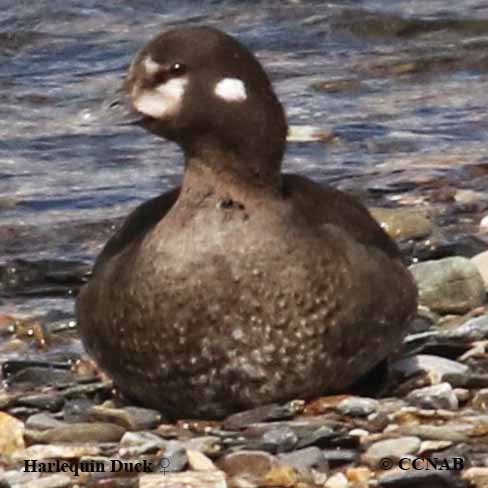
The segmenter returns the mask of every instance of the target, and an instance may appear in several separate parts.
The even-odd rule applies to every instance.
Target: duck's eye
[[[173,63],[175,64],[171,65],[169,72],[171,76],[179,76],[185,73],[186,71],[186,67],[184,64],[180,63]]]

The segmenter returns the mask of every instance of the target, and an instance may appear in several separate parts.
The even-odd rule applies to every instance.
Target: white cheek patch
[[[144,68],[147,74],[152,75],[156,74],[160,69],[161,67],[158,63],[153,60],[150,55],[145,58],[143,62]]]
[[[217,83],[214,90],[214,94],[228,102],[241,102],[247,99],[247,94],[245,85],[241,79],[235,78],[224,78]]]
[[[188,78],[177,78],[169,81],[158,86],[154,89],[148,90],[143,90],[139,93],[133,94],[133,103],[136,110],[151,117],[160,119],[175,115],[181,109],[186,86],[188,83]]]

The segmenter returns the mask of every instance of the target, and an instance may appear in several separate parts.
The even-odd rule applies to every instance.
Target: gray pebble
[[[283,453],[278,455],[278,460],[282,463],[293,467],[301,474],[309,472],[312,468],[319,472],[328,473],[329,470],[328,463],[324,457],[323,453],[318,447],[308,447],[310,448],[301,449],[288,453]]]
[[[342,415],[346,415],[354,417],[365,417],[376,411],[380,403],[376,400],[368,398],[354,397],[349,397],[340,402],[337,406],[337,409]]]
[[[362,457],[363,461],[373,467],[379,467],[378,463],[385,457],[397,459],[409,454],[415,454],[420,449],[421,441],[418,437],[409,436],[407,437],[402,437],[375,442],[374,444],[370,445]]]
[[[477,268],[469,259],[461,257],[450,257],[433,261],[427,261],[409,266],[411,271],[417,283],[419,290],[419,303],[433,310],[444,313],[464,313],[481,305],[485,298],[485,290],[482,278]]]
[[[411,403],[422,408],[429,409],[438,409],[457,410],[459,407],[459,403],[451,385],[448,382],[413,390],[407,396],[407,400]]]

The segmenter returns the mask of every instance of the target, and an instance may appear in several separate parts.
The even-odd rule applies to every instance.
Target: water
[[[383,205],[413,204],[428,205],[430,192],[440,185],[483,190],[487,184],[488,92],[488,3],[478,0],[460,2],[409,0],[371,0],[343,2],[302,1],[211,1],[121,0],[114,2],[74,0],[0,1],[0,262],[5,263],[15,259],[77,261],[90,264],[118,221],[138,204],[179,183],[181,174],[181,155],[176,147],[138,129],[97,123],[93,115],[108,110],[108,103],[135,52],[161,29],[189,22],[212,25],[239,37],[265,63],[292,124],[314,125],[337,132],[340,143],[326,145],[317,143],[290,145],[284,167],[353,191],[375,190]],[[72,312],[72,298],[11,296],[0,298],[0,313],[31,314],[57,310]],[[316,91],[314,82],[348,80],[341,88]]]

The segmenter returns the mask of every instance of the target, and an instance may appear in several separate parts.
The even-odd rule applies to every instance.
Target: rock
[[[189,449],[187,449],[186,452],[189,466],[191,470],[198,471],[217,471],[217,469],[213,462],[206,456],[203,453]]]
[[[90,419],[119,424],[126,429],[135,431],[142,430],[150,430],[156,428],[161,421],[162,418],[161,413],[155,410],[138,407],[110,408],[102,405],[92,406],[88,411],[88,415]]]
[[[274,487],[291,488],[295,486],[298,480],[297,473],[292,467],[280,465],[278,466],[272,467],[270,471],[265,475],[264,480],[262,487]]]
[[[459,406],[458,400],[450,384],[448,383],[441,383],[436,385],[426,387],[413,390],[406,397],[409,402],[421,408],[432,409],[438,409],[457,410]]]
[[[227,484],[224,473],[220,471],[206,472],[197,472],[190,471],[182,473],[150,474],[142,475],[139,481],[139,488],[175,488],[179,487],[190,488],[227,488]]]
[[[296,446],[298,442],[298,438],[294,430],[287,426],[274,429],[270,430],[264,433],[262,437],[262,441],[264,449],[273,453],[290,451]]]
[[[439,332],[438,337],[444,339],[457,339],[464,342],[469,342],[485,340],[488,336],[488,315],[484,315],[479,317],[473,318],[461,325],[452,329],[440,329]]]
[[[484,285],[486,290],[488,287],[488,251],[484,251],[471,258],[471,262],[475,265],[479,272],[483,280]]]
[[[467,485],[452,473],[448,471],[422,470],[416,470],[410,469],[408,470],[393,470],[379,477],[378,480],[380,488],[463,488]]]
[[[28,431],[28,438],[35,443],[68,443],[72,442],[76,443],[95,442],[103,443],[104,442],[118,442],[124,434],[125,429],[117,425],[108,423],[96,422],[92,423],[85,423],[69,424],[44,431]]]
[[[483,411],[487,411],[488,409],[488,388],[485,388],[478,390],[475,394],[472,401],[472,406],[477,409]]]
[[[276,420],[288,419],[294,417],[302,408],[302,404],[297,402],[292,401],[285,405],[272,404],[260,406],[256,408],[231,415],[225,419],[222,425],[222,429],[233,430],[239,430],[250,425],[255,423]]]
[[[93,444],[53,444],[49,445],[34,445],[25,449],[19,450],[12,454],[11,458],[15,461],[22,462],[26,459],[32,460],[55,459],[68,459],[79,458],[83,456],[96,456],[100,454],[101,448]]]
[[[25,447],[23,435],[24,435],[24,423],[17,419],[3,412],[0,412],[0,455],[8,457],[19,450],[23,450]]]
[[[29,429],[37,430],[42,431],[59,427],[65,426],[66,424],[65,422],[58,420],[49,414],[43,413],[39,413],[32,415],[26,420],[25,427]]]
[[[474,429],[472,424],[465,423],[460,424],[447,423],[443,425],[406,425],[398,427],[396,430],[399,434],[417,436],[422,439],[457,442],[468,442]]]
[[[188,463],[187,450],[183,446],[181,442],[177,441],[168,441],[165,446],[164,451],[164,457],[167,461],[168,466],[166,469],[167,472],[180,472],[186,467]]]
[[[363,486],[369,486],[368,482],[374,478],[374,474],[369,468],[365,467],[356,467],[352,468],[348,468],[346,471],[347,479],[352,482],[354,486],[359,488]]]
[[[63,488],[71,486],[71,477],[65,474],[58,473],[27,482],[24,486],[24,488]]]
[[[473,487],[480,488],[486,488],[488,485],[488,467],[470,467],[463,472],[462,478],[470,482]]]
[[[332,466],[348,463],[354,462],[358,460],[359,455],[357,451],[352,449],[322,449],[322,457]]]
[[[0,488],[23,488],[30,481],[36,480],[40,477],[40,473],[34,472],[25,472],[18,469],[5,471],[0,467]]]
[[[64,399],[62,395],[58,392],[53,392],[48,393],[38,394],[23,396],[17,400],[17,404],[22,406],[33,407],[43,410],[47,410],[55,412],[59,410],[64,404]]]
[[[418,454],[419,456],[428,453],[436,452],[441,451],[448,448],[452,446],[453,442],[449,441],[422,441]]]
[[[233,484],[247,486],[253,486],[262,484],[267,473],[274,467],[278,465],[278,459],[274,456],[264,451],[241,451],[224,455],[217,463],[218,467],[224,471],[233,482]]]
[[[336,474],[329,478],[325,484],[325,488],[346,488],[350,486],[346,477],[343,473],[336,473]]]
[[[337,406],[337,409],[342,415],[346,415],[354,417],[365,417],[376,411],[380,403],[376,400],[368,398],[354,397],[349,397],[340,402]]]
[[[374,468],[379,468],[380,461],[384,458],[388,458],[399,459],[409,454],[414,454],[419,450],[421,443],[420,439],[418,437],[408,436],[384,440],[376,442],[368,447],[362,457],[363,461],[370,466]]]
[[[409,266],[411,271],[417,283],[419,290],[419,303],[435,311],[443,313],[464,313],[481,305],[485,298],[485,292],[483,280],[475,265],[469,259],[460,257],[450,257],[434,261],[427,261]]]
[[[314,141],[323,142],[330,142],[336,137],[334,133],[318,127],[308,126],[298,126],[294,125],[289,127],[287,138],[287,142],[316,142]]]
[[[458,362],[437,356],[421,354],[399,360],[391,365],[391,372],[407,378],[419,373],[423,372],[427,373],[431,379],[432,383],[439,383],[444,381],[448,381],[452,384],[455,378],[459,379],[459,384],[463,384],[466,376],[469,372],[468,366]]]
[[[369,210],[372,215],[392,238],[397,240],[414,239],[418,239],[430,235],[434,228],[432,222],[416,210],[401,208],[394,209],[382,208],[370,208]]]
[[[155,434],[148,432],[125,432],[120,442],[119,456],[124,457],[133,457],[148,453],[149,452],[155,452],[160,449],[167,448],[168,443]],[[180,443],[178,443],[179,449],[184,450]]]
[[[308,447],[310,448],[301,449],[288,453],[279,454],[278,457],[279,462],[292,467],[302,474],[309,472],[313,468],[314,470],[326,473],[328,472],[328,464],[319,448],[315,447]],[[336,451],[340,452],[341,450]]]

